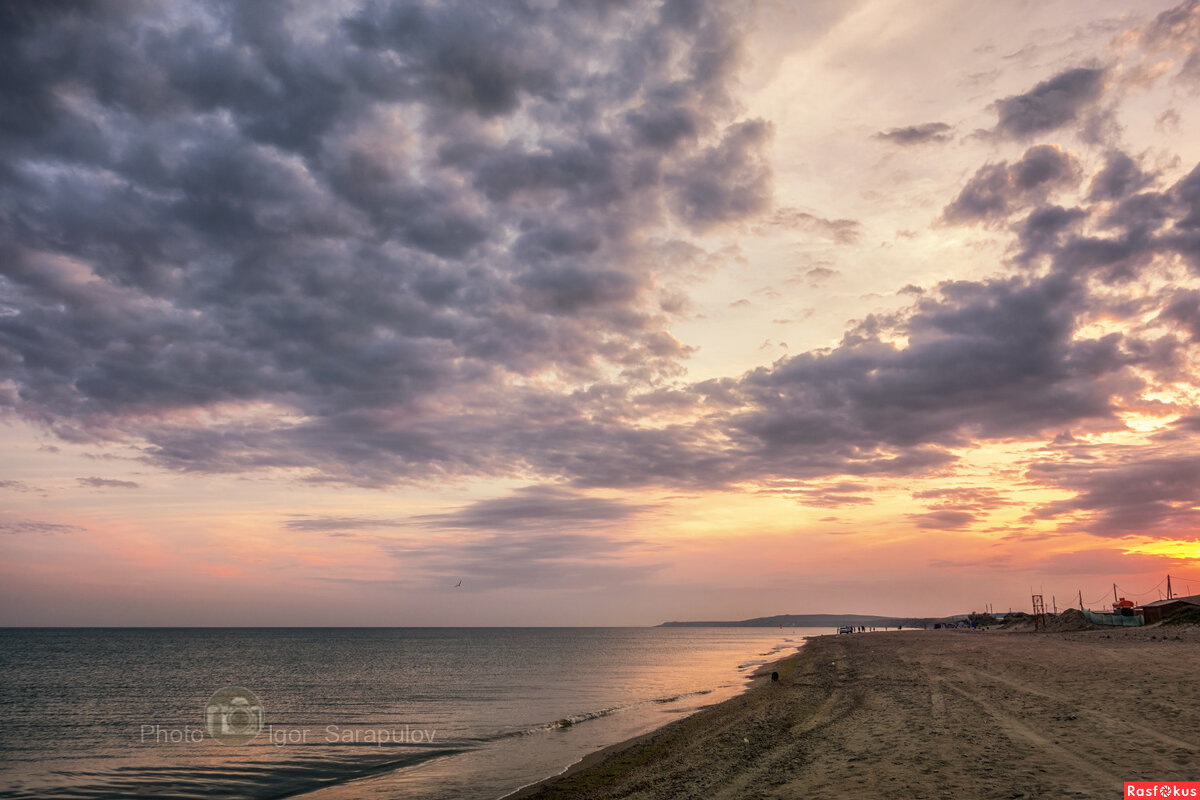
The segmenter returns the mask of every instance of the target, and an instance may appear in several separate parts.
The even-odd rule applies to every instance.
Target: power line
[[[1173,595],[1180,596],[1179,585],[1181,581],[1188,585],[1187,591],[1190,595],[1193,588],[1192,584],[1200,584],[1200,578],[1179,575],[1172,572],[1170,575],[1166,576],[1153,587],[1146,591],[1136,593],[1123,588],[1118,584],[1113,585],[1123,596],[1135,598],[1148,596],[1159,590],[1169,579],[1173,582],[1175,590]],[[1107,606],[1109,602],[1106,598],[1110,595],[1106,592],[1092,601],[1084,601],[1085,607],[1093,607],[1097,605]]]
[[[1167,578],[1165,576],[1158,584],[1146,592],[1136,593],[1131,592],[1128,590],[1124,590],[1125,595],[1136,597],[1144,596],[1152,593],[1162,586],[1166,582]],[[1118,584],[1118,589],[1122,588]]]

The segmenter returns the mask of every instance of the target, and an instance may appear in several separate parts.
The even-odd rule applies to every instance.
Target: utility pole
[[[1168,573],[1167,578],[1167,599],[1172,599],[1171,577]]]
[[[1079,607],[1081,612],[1084,611],[1084,605],[1083,603],[1081,590],[1078,590],[1079,594]]]
[[[1117,591],[1117,586],[1114,582],[1113,586],[1114,608],[1115,608],[1118,602]]]
[[[1057,611],[1056,599],[1054,595],[1052,595],[1052,600],[1053,614],[1057,616],[1058,612]]]

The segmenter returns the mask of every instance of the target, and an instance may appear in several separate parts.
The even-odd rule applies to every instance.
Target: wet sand
[[[1120,797],[1124,780],[1200,780],[1200,629],[1192,627],[1058,633],[915,631],[828,636],[813,639],[796,655],[779,662],[780,682],[761,679],[744,695],[592,756],[564,774],[518,793],[521,798],[717,798],[953,798]]]

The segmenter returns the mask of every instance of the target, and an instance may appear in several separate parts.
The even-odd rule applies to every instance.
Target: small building
[[[1161,600],[1145,604],[1137,608],[1136,612],[1142,614],[1146,624],[1156,623],[1178,611],[1189,608],[1195,608],[1200,610],[1200,595],[1187,596]]]

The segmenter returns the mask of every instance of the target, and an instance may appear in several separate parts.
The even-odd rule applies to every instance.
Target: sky
[[[1200,594],[1200,31],[1200,2],[784,2],[453,0],[447,2],[3,3],[0,21],[0,625],[622,625],[819,612],[925,615],[1028,608],[1035,592],[1051,605],[1103,608],[1114,593],[1149,602],[1166,590]]]

